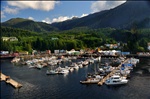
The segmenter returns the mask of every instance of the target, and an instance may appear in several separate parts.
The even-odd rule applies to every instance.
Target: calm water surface
[[[1,60],[1,71],[6,75],[8,75],[15,80],[19,82],[24,86],[18,90],[14,88],[10,85],[5,83],[6,82],[1,82],[1,99],[150,99],[150,59],[140,59],[140,62],[134,70],[132,71],[130,80],[129,80],[128,84],[122,86],[118,86],[112,87],[104,85],[102,86],[98,86],[97,84],[87,85],[83,85],[79,83],[80,80],[84,80],[87,73],[87,72],[91,72],[93,65],[90,65],[87,67],[80,68],[79,70],[75,70],[67,75],[46,75],[46,72],[47,68],[42,68],[41,70],[35,69],[30,69],[26,66],[15,66],[11,64],[10,60]],[[104,59],[102,59],[102,62],[104,62]]]

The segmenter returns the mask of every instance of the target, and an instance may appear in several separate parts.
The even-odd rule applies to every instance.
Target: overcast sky
[[[103,10],[107,10],[115,7],[127,1],[123,1],[120,0],[116,1],[45,1],[39,0],[41,1],[1,1],[1,22],[7,21],[8,20],[12,18],[24,18],[42,22],[50,23],[63,21],[69,19],[73,17],[83,17],[92,13],[98,12]]]

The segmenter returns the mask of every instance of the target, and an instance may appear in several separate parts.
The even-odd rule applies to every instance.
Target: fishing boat
[[[54,70],[47,70],[46,73],[48,75],[53,75],[58,74],[58,71]]]
[[[38,65],[37,63],[36,68],[39,69],[43,68],[43,65],[39,64]]]
[[[96,75],[92,75],[94,76],[87,77],[87,79],[83,81],[80,81],[80,83],[85,84],[94,84],[99,82],[103,77],[104,76]]]
[[[75,63],[73,63],[69,66],[77,70],[78,68],[79,70],[79,66]]]
[[[81,64],[77,65],[81,68],[84,66]]]
[[[55,75],[59,73],[58,70],[53,68],[53,66],[50,66],[50,67],[46,72],[47,75]]]
[[[84,66],[88,66],[89,62],[86,60],[81,64]]]
[[[61,74],[68,74],[69,72],[69,70],[64,68],[58,73]]]
[[[113,76],[106,80],[105,83],[107,85],[116,85],[127,84],[128,83],[128,79],[127,81],[126,77],[122,77],[118,75],[113,75]]]
[[[70,67],[69,70],[71,72],[75,69],[72,67]]]
[[[101,80],[102,80],[104,76],[102,76],[98,73],[96,69],[96,65],[94,65],[94,73],[92,74],[88,73],[86,79],[87,80],[81,81],[80,82],[80,83],[85,84],[93,84],[97,83]]]
[[[136,67],[136,64],[139,63],[139,59],[133,58],[129,58],[131,59],[127,62],[129,63]]]

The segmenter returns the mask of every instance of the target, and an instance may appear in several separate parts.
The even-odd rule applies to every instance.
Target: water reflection
[[[107,86],[108,89],[117,90],[118,90],[123,87],[128,86],[126,85],[115,85],[111,86]]]
[[[102,85],[104,86],[99,86],[96,84],[83,85],[78,81],[85,79],[87,73],[90,72],[94,72],[93,68],[95,67],[93,66],[99,67],[100,65],[99,63],[91,64],[88,66],[83,67],[68,73],[67,75],[46,75],[46,72],[47,68],[43,68],[40,70],[34,69],[30,69],[26,66],[14,66],[7,60],[6,62],[5,60],[1,62],[1,69],[4,74],[9,75],[13,78],[14,78],[24,86],[18,91],[8,84],[8,86],[5,82],[1,82],[1,99],[38,99],[36,98],[44,99],[48,98],[49,99],[79,99],[77,98],[86,99],[90,99],[88,98],[95,99],[102,99],[100,98],[107,99],[127,99],[125,98],[132,99],[149,99],[150,87],[149,85],[150,81],[150,71],[149,73],[150,67],[150,59],[140,59],[140,62],[132,72],[132,76],[129,80],[129,82],[127,85],[115,86],[110,86]],[[106,62],[110,62],[110,58],[109,60],[105,59],[102,59],[101,65],[102,64]],[[65,66],[69,64],[70,63],[63,63],[65,64],[61,64],[61,66]],[[137,75],[138,71],[141,74]]]

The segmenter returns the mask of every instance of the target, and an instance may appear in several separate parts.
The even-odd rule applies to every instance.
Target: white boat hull
[[[49,75],[55,75],[59,73],[55,71],[50,70],[52,71],[46,71],[46,74]]]
[[[101,80],[89,80],[85,81],[80,81],[80,83],[85,84],[96,84]]]
[[[118,85],[127,84],[128,82],[128,80],[123,80],[119,82],[110,82],[106,81],[105,84],[108,85]]]

